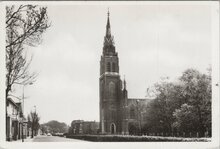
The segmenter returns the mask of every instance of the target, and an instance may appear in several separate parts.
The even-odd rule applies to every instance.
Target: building
[[[71,127],[70,130],[71,128],[70,133],[73,134],[82,134],[82,124],[83,120],[73,120],[71,123]]]
[[[27,132],[26,130],[27,126],[25,122],[26,122],[25,118],[23,116],[22,111],[22,107],[20,101],[19,103],[13,102],[15,101],[11,98],[9,98],[7,99],[6,108],[6,140],[9,141],[15,140],[22,139],[22,134],[25,139],[26,137]],[[22,126],[23,123],[23,128]],[[23,134],[22,132],[23,130]]]
[[[84,121],[82,124],[82,133],[85,134],[97,134],[99,129],[99,122],[91,121]]]
[[[119,72],[119,58],[114,43],[114,39],[111,33],[109,14],[109,11],[108,14],[106,29],[106,33],[104,39],[104,43],[100,63],[99,91],[100,95],[100,128],[101,134],[132,134],[138,126],[138,130],[141,130],[142,125],[143,121],[141,107],[147,104],[149,100],[145,99],[133,99],[128,98],[128,93],[126,87],[126,80],[121,80]]]
[[[73,120],[71,124],[71,126],[69,130],[69,133],[72,134],[97,134],[98,132],[99,126],[99,122],[91,121],[75,120]]]

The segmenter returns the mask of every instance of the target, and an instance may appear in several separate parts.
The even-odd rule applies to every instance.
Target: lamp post
[[[29,83],[27,83],[23,84],[23,88],[22,101],[22,108],[23,106],[22,110],[23,112],[22,113],[22,142],[24,142],[24,132],[23,131],[24,131],[23,127],[24,123],[24,97],[25,99],[24,94],[24,90],[25,86],[34,84],[31,82]]]

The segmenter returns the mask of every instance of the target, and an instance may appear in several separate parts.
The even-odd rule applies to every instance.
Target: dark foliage
[[[181,77],[175,82],[171,82],[167,80],[164,80],[159,83],[155,84],[154,88],[155,98],[147,105],[146,110],[145,119],[146,117],[146,123],[143,128],[143,133],[159,133],[168,134],[172,135],[177,134],[177,136],[181,134],[183,135],[190,134],[189,137],[193,134],[197,134],[196,137],[201,137],[208,136],[207,133],[211,136],[211,73],[210,69],[208,74],[203,74],[198,71],[194,69],[189,69],[184,71]]]
[[[42,124],[41,125],[41,129],[43,132],[44,133],[53,133],[51,134],[60,133],[66,133],[68,131],[68,127],[67,124],[63,123],[64,122],[60,122],[53,120],[46,123]]]

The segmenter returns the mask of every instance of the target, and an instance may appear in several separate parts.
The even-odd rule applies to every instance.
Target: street
[[[36,136],[32,139],[28,141],[27,139],[25,142],[27,141],[28,142],[79,142],[84,140],[73,139],[65,138],[66,137],[51,136],[47,136],[39,135],[41,136]]]

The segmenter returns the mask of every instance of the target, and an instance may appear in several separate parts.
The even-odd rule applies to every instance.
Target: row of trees
[[[40,122],[39,124],[40,118],[37,112],[35,111],[33,111],[35,112],[31,111],[27,118],[27,127],[29,131],[30,129],[31,130],[31,138],[32,138],[37,135],[38,131],[40,127]],[[30,132],[28,131],[28,137],[30,134],[29,134]]]
[[[6,90],[5,88],[6,97],[5,101],[7,102],[8,97],[11,96],[20,99],[14,95],[15,88],[14,85],[21,85],[24,87],[25,85],[32,84],[36,79],[37,73],[31,73],[29,69],[32,59],[32,55],[26,50],[30,47],[36,46],[40,44],[42,40],[42,35],[50,25],[47,13],[47,7],[42,7],[35,5],[11,5],[6,7],[6,48],[5,46],[6,54]],[[39,127],[39,121],[40,119],[36,111],[30,113],[27,118],[28,122],[27,124],[28,130],[31,129],[32,133],[32,137],[37,134]],[[10,124],[6,121],[6,125],[9,127]],[[23,103],[24,101],[24,90],[23,92]],[[8,116],[6,110],[6,117]],[[22,113],[25,111],[21,111]],[[24,107],[24,102],[23,105]]]
[[[66,123],[55,121],[57,120],[53,120],[48,122],[47,123],[41,124],[40,128],[43,134],[44,133],[53,133],[51,134],[60,133],[67,133],[68,129],[68,127]]]
[[[208,69],[208,74],[203,74],[198,71],[194,69],[187,69],[176,82],[170,82],[168,78],[164,79],[157,83],[148,91],[150,95],[154,95],[154,99],[150,101],[150,102],[145,109],[145,113],[143,116],[146,122],[143,127],[142,132],[149,133],[158,133],[169,134],[178,133],[187,134],[196,133],[200,137],[207,136],[207,131],[211,136],[211,96],[212,92],[211,85],[211,69]]]

